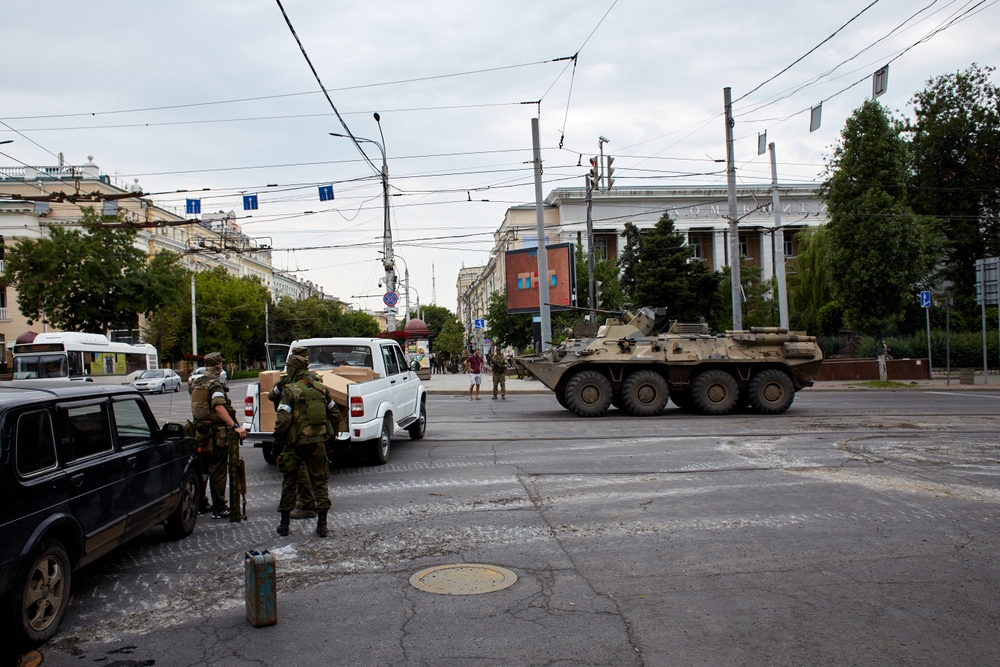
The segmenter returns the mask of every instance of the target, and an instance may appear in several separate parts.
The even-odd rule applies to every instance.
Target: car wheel
[[[42,644],[55,634],[68,606],[71,582],[71,567],[68,554],[63,544],[55,540],[45,540],[36,545],[29,555],[7,600],[13,621],[11,625],[16,643],[24,647],[33,647]]]
[[[264,460],[267,464],[272,465],[276,464],[278,454],[275,449],[273,442],[271,443],[265,442],[261,447]]]
[[[378,438],[372,442],[371,449],[371,459],[373,465],[382,465],[388,462],[391,442],[391,415],[386,415],[383,421],[381,432]]]
[[[750,384],[749,393],[750,403],[754,410],[762,414],[780,414],[787,410],[794,398],[795,391],[793,382],[786,373],[777,369],[765,369],[755,374]]]
[[[200,500],[200,485],[198,475],[189,469],[184,476],[178,506],[166,521],[165,530],[168,538],[175,540],[186,537],[192,533],[196,524]]]
[[[739,389],[735,378],[729,373],[720,369],[710,369],[701,373],[693,382],[691,391],[693,404],[700,413],[707,415],[721,415],[728,414],[736,407],[739,396]]]
[[[424,437],[426,429],[426,402],[422,399],[417,421],[407,428],[408,432],[412,440],[419,440]]]
[[[172,390],[176,393],[180,391],[180,381],[178,380],[174,387],[174,390]]]
[[[653,416],[661,413],[666,405],[669,395],[669,391],[665,378],[654,370],[640,370],[629,375],[623,383],[621,393],[623,406],[628,413],[635,416]]]
[[[161,395],[165,393],[165,383],[161,383],[160,385],[157,393],[161,394]]]
[[[585,417],[598,417],[604,415],[611,403],[613,391],[610,381],[602,373],[592,370],[585,370],[574,375],[567,383],[565,393],[567,407],[578,416]]]

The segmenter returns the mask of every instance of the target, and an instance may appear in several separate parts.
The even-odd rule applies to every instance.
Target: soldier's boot
[[[289,535],[290,521],[290,511],[281,511],[280,513],[281,519],[276,531],[278,535],[284,537]]]
[[[327,537],[329,533],[327,522],[327,511],[319,511],[316,530],[317,535],[323,538]]]

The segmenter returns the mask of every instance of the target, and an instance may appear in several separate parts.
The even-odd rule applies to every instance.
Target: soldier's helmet
[[[223,358],[221,354],[217,352],[207,354],[204,358],[204,362],[207,367],[218,366],[222,366],[223,362]]]
[[[309,352],[307,347],[303,346],[296,346],[292,347],[290,351],[292,355],[307,357],[309,356]]]

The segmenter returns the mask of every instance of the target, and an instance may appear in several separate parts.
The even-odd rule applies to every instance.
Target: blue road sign
[[[383,294],[383,301],[386,306],[393,307],[398,303],[398,294],[394,292],[390,291]]]
[[[919,295],[921,307],[925,308],[929,308],[931,305],[931,291],[921,291]]]
[[[334,200],[334,191],[332,185],[328,185],[324,186],[319,186],[319,197],[320,201],[329,201]]]
[[[201,214],[201,203],[200,199],[186,199],[186,214]]]
[[[485,319],[475,319],[474,322],[474,328],[479,329],[485,329]]]
[[[243,210],[258,210],[258,198],[256,194],[251,195],[243,195]]]

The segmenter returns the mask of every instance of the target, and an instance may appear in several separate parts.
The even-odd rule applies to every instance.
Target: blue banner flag
[[[325,186],[319,186],[319,197],[320,201],[329,201],[334,200],[334,191],[332,185]]]
[[[251,195],[243,195],[243,210],[258,210],[258,197],[255,193]]]
[[[200,199],[186,199],[186,214],[201,214],[201,204]]]

